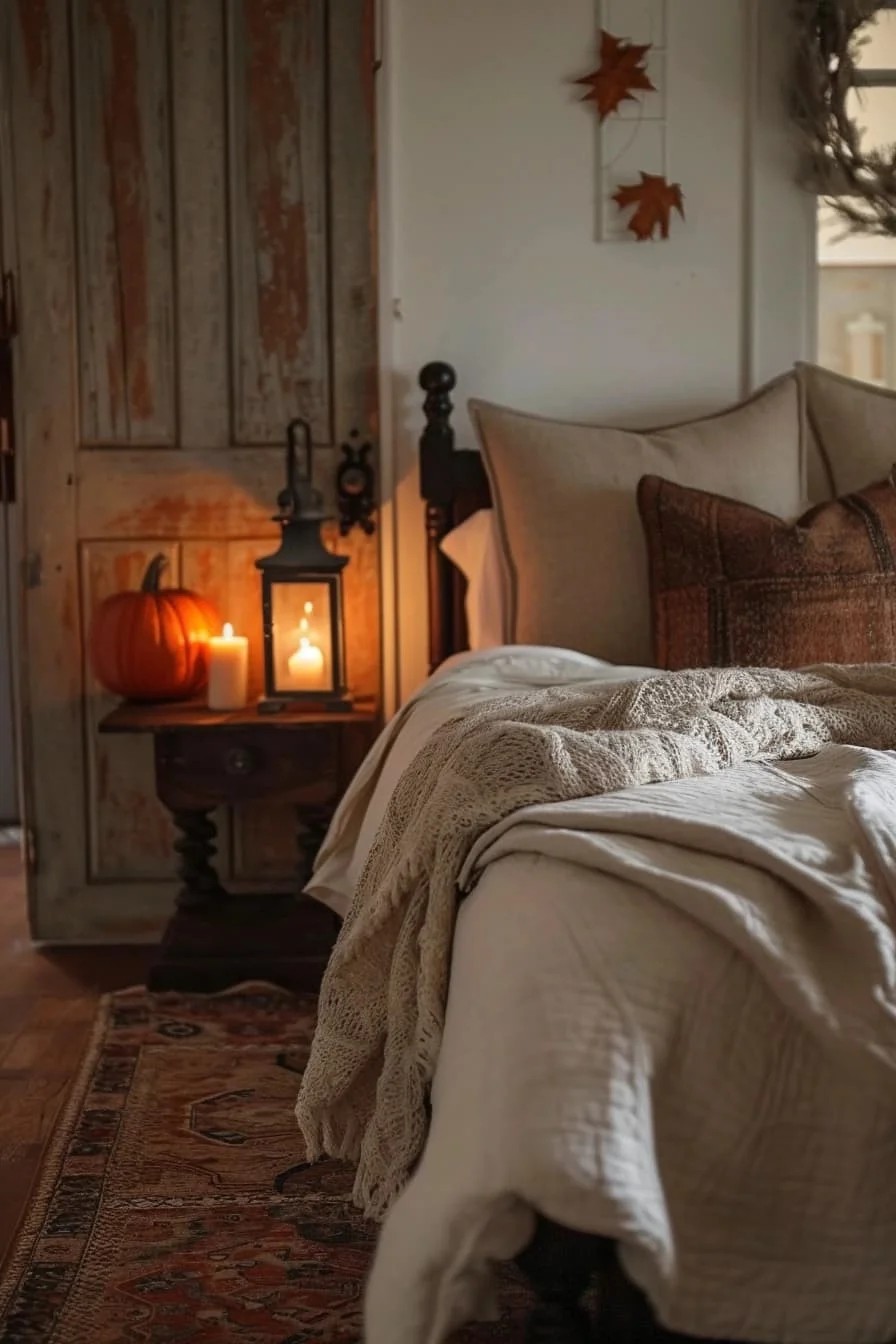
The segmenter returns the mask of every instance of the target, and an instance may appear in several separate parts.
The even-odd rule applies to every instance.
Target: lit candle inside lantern
[[[208,677],[207,700],[208,708],[219,711],[240,709],[245,706],[247,698],[248,674],[248,638],[234,635],[232,623],[225,623],[222,635],[210,638],[208,645]]]
[[[314,610],[313,603],[307,599],[303,606],[303,615],[300,620],[298,629],[299,637],[299,647],[289,658],[287,664],[291,680],[298,689],[309,690],[316,690],[324,688],[325,682],[323,653],[320,647],[312,641],[310,632],[311,628],[310,620]]]
[[[288,658],[288,667],[291,680],[298,689],[315,690],[324,688],[324,658],[321,649],[310,641],[308,635],[302,634],[299,640],[299,648]]]

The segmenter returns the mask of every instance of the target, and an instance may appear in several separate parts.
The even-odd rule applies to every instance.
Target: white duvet
[[[532,1234],[534,1210],[568,1226],[616,1238],[629,1275],[645,1289],[664,1325],[693,1334],[797,1344],[878,1344],[896,1332],[896,1077],[863,1025],[891,999],[896,973],[892,935],[896,769],[890,754],[840,747],[785,766],[748,765],[708,779],[693,779],[519,813],[484,836],[468,862],[480,879],[458,914],[444,1037],[433,1090],[431,1131],[420,1166],[385,1221],[366,1296],[368,1344],[432,1344],[489,1307],[489,1261],[516,1255]],[[453,661],[387,729],[336,818],[309,889],[336,905],[346,899],[398,774],[433,729],[472,700],[520,686],[580,678],[628,679],[647,670],[613,668],[558,651],[506,649]],[[833,918],[842,925],[843,977],[814,966],[813,922]],[[792,922],[794,936],[770,938],[757,913],[773,900]],[[865,940],[878,953],[872,984]]]

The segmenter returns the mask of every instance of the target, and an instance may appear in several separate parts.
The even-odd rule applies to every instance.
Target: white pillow
[[[786,518],[798,516],[804,505],[805,484],[802,388],[792,372],[759,389],[746,401],[717,414],[667,428],[639,431],[549,419],[472,399],[468,404],[483,452],[495,512],[506,613],[503,630],[506,642],[572,648],[624,665],[648,665],[651,661],[651,628],[647,556],[634,492],[643,475],[657,475],[682,485],[725,496]]]
[[[476,511],[441,540],[440,549],[465,577],[468,583],[465,601],[469,646],[474,652],[504,644],[505,612],[505,587],[503,579],[499,534],[494,510],[489,508]]]
[[[889,477],[896,457],[896,392],[847,377],[821,367],[804,363],[797,365],[797,373],[805,393],[807,421],[816,452],[810,456],[810,500],[814,502],[859,491],[869,484]]]

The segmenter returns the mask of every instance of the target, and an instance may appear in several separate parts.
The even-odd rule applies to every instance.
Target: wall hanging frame
[[[602,0],[598,7],[597,66],[572,82],[584,90],[580,99],[595,108],[597,179],[597,241],[629,241],[668,236],[670,210],[684,211],[680,185],[668,182],[667,111],[667,0]]]

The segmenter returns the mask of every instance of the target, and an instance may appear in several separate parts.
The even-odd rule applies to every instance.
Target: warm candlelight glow
[[[208,645],[208,679],[207,702],[209,708],[215,710],[235,710],[245,706],[247,698],[248,676],[248,639],[244,636],[235,636],[232,623],[226,622],[223,627],[222,635],[210,638]]]
[[[305,635],[301,635],[298,648],[288,659],[289,674],[294,684],[299,688],[310,690],[324,688],[324,658],[321,649]]]
[[[310,600],[306,600],[303,606],[304,613],[299,622],[299,631],[300,635],[307,635],[310,629],[310,623],[309,619],[313,612],[313,604]]]

